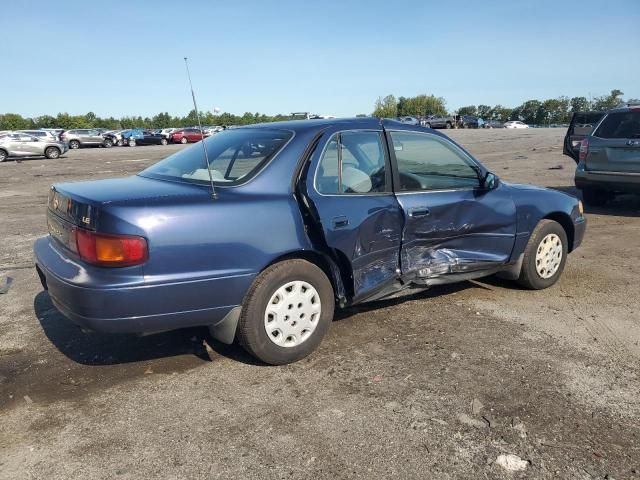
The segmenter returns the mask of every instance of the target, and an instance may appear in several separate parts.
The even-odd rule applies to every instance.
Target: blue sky
[[[0,112],[12,112],[30,116],[66,111],[77,115],[92,111],[101,116],[150,115],[163,111],[184,115],[192,108],[182,57],[188,56],[199,106],[204,110],[220,109],[237,114],[247,111],[271,114],[304,111],[345,116],[371,112],[376,98],[390,93],[407,96],[425,93],[444,97],[450,110],[470,104],[517,106],[526,99],[605,94],[614,87],[623,90],[626,97],[640,98],[640,0],[578,1],[441,1],[315,0],[139,1],[90,2],[73,0],[58,2],[26,0],[4,9],[0,56],[4,70],[0,78]]]

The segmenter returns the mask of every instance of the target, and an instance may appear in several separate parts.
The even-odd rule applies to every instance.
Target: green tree
[[[492,109],[490,106],[486,105],[479,105],[477,108],[477,116],[483,119],[490,119],[491,117]]]
[[[391,95],[388,95],[383,98],[379,97],[376,101],[373,116],[383,118],[394,118],[398,116],[398,111],[397,102],[395,96]]]
[[[30,125],[29,121],[18,114],[8,113],[0,115],[0,130],[12,130],[27,129]]]
[[[609,95],[602,96],[594,98],[593,105],[594,110],[607,110],[618,107],[623,102],[622,97],[624,94],[621,90],[617,89],[613,89]]]
[[[497,105],[492,108],[487,116],[480,118],[483,118],[500,121],[501,122],[505,122],[509,120],[511,116],[513,109],[501,105]]]
[[[469,106],[461,107],[458,111],[459,116],[460,115],[466,115],[477,116],[478,114],[478,109],[475,105],[471,105]]]
[[[571,112],[574,113],[587,111],[591,109],[590,101],[584,96],[574,97],[570,99]]]

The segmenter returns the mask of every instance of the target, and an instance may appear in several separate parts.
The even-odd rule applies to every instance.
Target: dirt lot
[[[0,479],[141,478],[560,478],[640,478],[640,199],[626,196],[606,208],[588,211],[588,230],[583,246],[570,256],[565,273],[555,288],[537,292],[524,291],[494,279],[439,288],[401,300],[379,302],[340,312],[325,341],[313,356],[297,364],[281,367],[257,366],[239,347],[216,344],[202,328],[143,337],[84,334],[55,311],[33,270],[32,243],[45,232],[45,208],[48,186],[53,182],[121,176],[134,173],[181,146],[77,150],[56,161],[32,160],[0,164],[0,287],[6,276],[14,279],[7,294],[0,295]],[[572,192],[573,161],[561,154],[562,129],[541,129],[525,131],[452,131],[452,135],[505,180],[538,184]],[[527,462],[525,471],[511,473],[495,462],[503,454],[516,454]]]

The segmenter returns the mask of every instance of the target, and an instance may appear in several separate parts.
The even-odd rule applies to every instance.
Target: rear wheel
[[[61,153],[59,149],[55,147],[47,147],[45,150],[44,154],[47,159],[55,159],[59,158],[60,154]]]
[[[163,145],[167,145],[168,143],[167,139],[166,138],[162,138],[160,142],[162,146]]]
[[[128,141],[128,145],[131,147],[135,147],[136,145],[136,140],[134,138],[130,138]]]
[[[113,141],[110,139],[105,139],[103,143],[103,144],[105,148],[111,148],[113,145]]]
[[[2,162],[6,161],[8,157],[8,153],[4,150],[0,149],[0,162]]]
[[[430,123],[426,123],[426,128],[432,128]]]
[[[452,127],[452,126],[451,122],[447,122],[446,125],[446,129],[451,129]]]
[[[80,148],[80,142],[77,140],[71,140],[69,143],[69,148],[73,149],[77,149]]]
[[[282,262],[271,266],[257,277],[246,296],[239,321],[237,335],[242,346],[252,355],[266,363],[276,365],[291,363],[306,357],[317,348],[328,329],[333,318],[335,301],[331,284],[322,270],[310,262],[295,259]]]
[[[582,197],[585,204],[592,206],[604,206],[611,197],[611,194],[602,190],[590,188],[582,190]]]
[[[186,137],[182,137],[180,141],[181,144],[185,144],[188,143],[188,139]]]
[[[540,221],[532,233],[525,250],[522,267],[518,281],[523,287],[537,290],[547,288],[556,283],[563,271],[568,253],[568,244],[566,232],[560,224],[552,220],[545,219]]]

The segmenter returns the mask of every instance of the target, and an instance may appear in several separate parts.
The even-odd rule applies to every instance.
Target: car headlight
[[[584,210],[583,203],[580,199],[578,202],[578,209],[581,216],[584,215]]]

